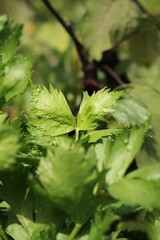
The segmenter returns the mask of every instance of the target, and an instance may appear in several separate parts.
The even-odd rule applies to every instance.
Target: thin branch
[[[47,8],[51,13],[51,14],[55,16],[55,17],[63,27],[66,30],[73,41],[75,45],[79,56],[84,69],[89,62],[85,55],[84,51],[84,47],[83,46],[78,40],[73,31],[71,24],[64,21],[64,20],[54,8],[50,3],[48,0],[42,0],[42,1]]]
[[[115,80],[119,85],[123,85],[125,83],[123,81],[112,68],[107,65],[105,65],[101,67],[101,70],[106,73],[110,75],[110,77],[111,75],[114,80],[115,78]]]

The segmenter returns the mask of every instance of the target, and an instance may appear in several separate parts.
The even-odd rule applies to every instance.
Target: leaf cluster
[[[139,41],[142,35],[149,36],[148,31],[154,32],[153,36],[156,42],[159,37],[157,30],[157,9],[147,1],[139,1],[140,8],[136,1],[122,0],[116,1],[102,0],[97,5],[97,1],[71,1],[73,9],[77,9],[78,15],[74,18],[76,12],[72,15],[70,10],[65,10],[63,2],[55,1],[56,8],[63,9],[65,17],[72,20],[74,27],[80,22],[79,34],[87,48],[90,59],[99,60],[103,52],[111,48],[125,38],[133,34],[127,41],[126,50],[122,46],[116,51],[120,58],[125,60],[132,55],[132,61],[127,69],[126,73],[132,84],[123,87],[123,91],[119,89],[112,91],[106,87],[90,95],[84,91],[77,113],[73,113],[62,91],[48,83],[48,87],[36,84],[31,80],[32,70],[32,60],[19,50],[18,46],[20,41],[21,25],[11,21],[4,14],[0,19],[0,150],[0,239],[29,240],[60,240],[64,239],[73,240],[104,240],[127,239],[130,233],[136,236],[141,233],[144,239],[156,240],[160,238],[159,226],[160,208],[159,200],[160,196],[159,184],[160,186],[159,143],[158,129],[159,114],[157,110],[159,105],[158,76],[157,67],[150,65],[150,59],[140,58],[135,51],[135,41]],[[23,110],[14,117],[10,116],[6,110],[20,104],[18,100],[24,103]],[[155,140],[154,147],[155,154],[150,157],[157,162],[152,165],[148,156],[151,151],[150,142],[154,143],[148,133],[152,131]],[[145,18],[148,18],[149,24],[147,30],[142,23]],[[155,64],[159,63],[156,53],[151,51],[151,55],[155,60]],[[150,14],[156,16],[156,21],[151,22]],[[143,27],[143,32],[134,32]],[[150,76],[154,76],[155,81],[150,81]],[[138,164],[132,170],[132,164]],[[156,95],[156,99],[153,105],[153,99]],[[121,7],[124,11],[118,12]],[[128,13],[131,7],[133,11]],[[144,65],[138,64],[144,61]],[[123,66],[118,66],[120,70]]]

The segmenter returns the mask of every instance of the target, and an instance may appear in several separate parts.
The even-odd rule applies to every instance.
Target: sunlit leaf
[[[29,101],[29,111],[28,111],[30,115],[28,119],[29,125],[29,130],[34,137],[37,138],[44,136],[49,136],[49,138],[53,138],[55,136],[63,134],[70,132],[75,129],[76,123],[74,116],[72,114],[68,104],[63,94],[60,90],[54,89],[51,85],[49,92],[46,88],[42,87],[34,86],[32,88],[31,97]]]
[[[90,132],[86,134],[81,138],[82,142],[88,141],[90,143],[97,142],[98,140],[103,138],[104,137],[110,136],[119,132],[121,130],[115,129],[106,129],[104,130],[99,130],[91,132]]]
[[[109,92],[109,89],[104,88],[93,94],[90,97],[87,92],[84,92],[82,101],[81,103],[79,112],[77,118],[77,128],[80,130],[91,130],[96,128],[100,122],[106,121],[106,116],[110,113],[114,111],[113,106],[117,100],[122,94],[122,92]]]

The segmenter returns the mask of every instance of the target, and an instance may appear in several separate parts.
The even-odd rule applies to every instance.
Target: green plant
[[[87,51],[77,38],[71,26],[66,23],[48,1],[43,0],[48,9],[55,15],[70,35],[75,45],[82,64],[82,68],[84,76],[84,92],[76,114],[74,114],[62,92],[50,83],[45,86],[36,84],[32,79],[33,57],[26,56],[24,52],[18,48],[20,40],[22,26],[8,19],[4,14],[0,18],[0,121],[0,239],[5,240],[13,239],[18,240],[44,240],[89,240],[142,239],[158,240],[160,236],[159,228],[160,208],[159,200],[160,196],[160,165],[158,161],[152,165],[148,152],[142,149],[142,144],[146,145],[148,141],[153,143],[146,150],[151,151],[154,141],[158,141],[153,147],[157,154],[150,157],[155,160],[159,159],[159,137],[156,132],[158,115],[150,102],[151,97],[159,92],[154,92],[159,85],[156,81],[146,85],[134,83],[126,84],[118,75],[118,71],[123,73],[123,60],[118,62],[117,70],[112,69],[106,60],[106,51],[118,46],[119,54],[124,54],[121,43],[128,39],[133,57],[140,62],[145,60],[145,66],[139,66],[134,62],[130,65],[130,69],[127,73],[132,80],[148,74],[148,68],[155,73],[158,59],[149,68],[150,59],[139,59],[139,55],[135,54],[135,43],[140,35],[144,33],[151,38],[147,31],[156,31],[155,35],[156,42],[159,37],[157,31],[159,18],[153,6],[149,12],[147,1],[135,1],[123,0],[111,2],[103,1],[105,8],[89,1],[78,5],[81,10],[79,15],[69,15],[69,11],[63,9],[65,17],[72,20],[73,26],[82,21],[80,28],[81,35]],[[111,90],[104,86],[100,90],[100,83],[98,79],[99,72],[103,72],[113,78],[117,84],[113,87],[108,80],[108,85],[114,88],[120,85],[116,90]],[[124,8],[123,19],[122,23],[112,18],[122,4]],[[124,19],[129,6],[134,7],[130,18]],[[71,6],[77,10],[78,0]],[[103,24],[99,17],[104,14],[105,19]],[[140,99],[146,99],[146,106]],[[150,131],[155,138],[150,138]],[[147,157],[144,162],[143,153]],[[96,29],[102,24],[102,29]],[[143,88],[147,91],[141,94]],[[58,7],[63,8],[55,1]],[[156,105],[160,104],[158,98]],[[106,16],[105,11],[110,11]],[[106,27],[107,33],[103,34]],[[92,42],[94,36],[96,42]],[[137,166],[131,166],[136,162]],[[156,53],[151,51],[155,57]]]

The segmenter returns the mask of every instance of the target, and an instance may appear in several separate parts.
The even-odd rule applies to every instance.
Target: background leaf
[[[142,166],[148,164],[154,163],[160,160],[160,136],[159,119],[160,115],[158,109],[159,109],[160,99],[160,94],[158,89],[149,85],[139,84],[138,86],[136,85],[132,85],[133,87],[128,89],[129,95],[131,95],[137,97],[145,102],[145,103],[148,107],[152,115],[151,124],[152,128],[149,132],[144,142],[142,150],[140,152],[137,157],[137,162],[138,166]]]
[[[158,15],[160,12],[160,4],[159,0],[138,0],[141,5],[142,3],[142,6],[146,9],[148,13]]]
[[[159,188],[159,181],[136,179],[124,179],[120,181],[109,186],[108,190],[112,197],[113,197],[122,201],[125,205],[132,206],[140,206],[146,209],[148,209],[152,208],[158,204],[159,204],[160,191]]]
[[[88,48],[91,58],[99,60],[103,51],[110,49],[118,42],[135,30],[138,24],[138,19],[140,16],[140,12],[134,1],[126,0],[101,0],[98,2],[95,0],[88,4],[88,10],[86,16],[81,23],[81,32],[85,46]],[[133,11],[129,11],[130,8]],[[121,11],[118,10],[121,9]]]
[[[127,97],[119,100],[117,102],[114,107],[115,112],[112,113],[112,115],[121,125],[126,127],[135,126],[139,126],[139,125],[144,123],[149,120],[150,116],[150,114],[147,108],[144,104],[143,102],[142,102],[138,99],[129,97],[128,99]]]

